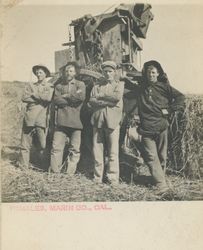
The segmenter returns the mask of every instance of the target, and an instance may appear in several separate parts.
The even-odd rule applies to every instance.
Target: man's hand
[[[70,96],[70,94],[68,93],[64,94],[61,96],[64,98],[69,98]]]
[[[162,113],[164,116],[168,116],[169,114],[168,110],[166,109],[162,109]]]
[[[96,97],[98,100],[103,98],[104,97],[104,93],[100,92],[102,93],[97,94]]]
[[[105,102],[100,100],[98,101],[97,102],[98,106],[103,107],[107,106]]]
[[[38,93],[35,91],[33,91],[31,95],[31,97],[33,97],[35,99],[40,100],[42,98],[40,98]]]

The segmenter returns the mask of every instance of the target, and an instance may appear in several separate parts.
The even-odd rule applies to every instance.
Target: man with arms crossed
[[[42,65],[36,65],[31,69],[36,76],[38,80],[37,82],[28,84],[25,89],[22,99],[23,102],[27,104],[27,107],[23,123],[23,126],[21,142],[21,149],[19,161],[19,166],[26,169],[29,165],[30,155],[30,151],[32,146],[33,138],[37,138],[38,146],[39,156],[42,155],[43,151],[46,147],[47,129],[49,125],[49,119],[48,121],[49,113],[49,105],[51,101],[53,94],[53,86],[48,82],[46,78],[50,76],[50,72],[46,66]]]
[[[63,73],[63,78],[62,82],[57,85],[55,89],[54,98],[54,103],[57,109],[55,115],[56,126],[55,129],[51,154],[50,172],[59,173],[61,170],[64,149],[67,139],[69,139],[69,151],[67,159],[67,165],[68,163],[67,172],[68,174],[72,175],[75,173],[80,156],[81,132],[83,128],[82,123],[80,118],[81,114],[81,108],[85,99],[85,84],[81,81],[76,80],[75,78],[78,72],[79,68],[78,64],[75,62],[69,62],[64,66]]]
[[[93,87],[90,98],[89,104],[93,111],[91,122],[93,126],[93,144],[94,166],[94,175],[95,181],[101,183],[103,179],[104,169],[104,145],[107,150],[108,160],[108,164],[106,174],[107,180],[112,184],[119,184],[119,144],[120,122],[122,117],[123,101],[124,83],[116,80],[116,70],[117,66],[115,62],[111,61],[105,61],[101,66],[105,80],[100,82]]]

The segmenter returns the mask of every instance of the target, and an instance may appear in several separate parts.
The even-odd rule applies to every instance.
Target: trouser
[[[87,177],[91,178],[93,177],[94,167],[94,158],[92,150],[93,146],[92,143],[93,143],[92,139],[93,135],[93,129],[91,123],[90,125],[88,124],[89,126],[84,127],[81,136],[81,153],[80,160],[78,164],[78,168],[79,172],[84,173]]]
[[[152,176],[154,179],[155,183],[159,186],[166,186],[165,173],[167,154],[168,136],[167,129],[165,130],[159,134],[154,136],[147,136],[143,135],[142,137],[142,141],[145,161],[149,168]]]
[[[93,128],[93,152],[95,164],[94,165],[94,175],[95,179],[99,182],[102,182],[104,171],[104,143],[106,143],[108,156],[108,164],[106,173],[107,177],[108,180],[112,183],[118,183],[119,181],[119,158],[118,154],[119,150],[119,135],[120,127],[119,125],[116,129],[112,130],[113,129],[101,128]]]
[[[81,130],[65,127],[60,127],[59,129],[58,127],[54,133],[52,148],[51,153],[50,171],[53,172],[58,173],[62,170],[61,169],[63,158],[63,154],[65,146],[67,140],[68,138],[69,144],[68,152],[69,151],[67,158],[67,165],[68,163],[67,171],[71,176],[75,173],[80,156],[81,133]]]
[[[27,167],[29,166],[30,156],[30,152],[33,142],[33,137],[36,136],[38,144],[38,149],[39,151],[42,150],[46,148],[46,137],[45,128],[39,127],[29,127],[24,125],[23,127],[21,141],[21,150],[20,154],[19,161],[20,166]]]

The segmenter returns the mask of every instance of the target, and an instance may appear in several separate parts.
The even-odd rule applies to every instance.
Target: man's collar
[[[99,85],[104,85],[111,84],[112,85],[117,83],[117,81],[115,80],[111,81],[107,80],[106,81],[104,80],[102,81],[101,82],[100,80]]]
[[[64,81],[64,82],[66,85],[69,84],[74,84],[76,80],[74,77],[72,80],[68,81]]]
[[[47,79],[45,78],[44,80],[40,82],[38,81],[33,84],[37,85],[46,85],[47,83]]]
[[[109,81],[107,81],[108,83],[114,85],[112,84],[117,84],[118,81],[114,79],[115,80]]]
[[[69,83],[72,84],[74,84],[76,80],[74,77]]]
[[[148,82],[147,85],[150,86],[156,85],[159,84],[159,81],[155,81],[157,82]]]

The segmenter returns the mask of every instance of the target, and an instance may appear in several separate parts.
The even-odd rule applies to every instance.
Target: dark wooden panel
[[[103,51],[103,55],[104,61],[107,60],[113,60],[117,63],[119,64],[122,62],[122,58],[121,39],[120,26],[119,24],[112,28],[108,31],[104,33],[103,34],[102,39]]]

